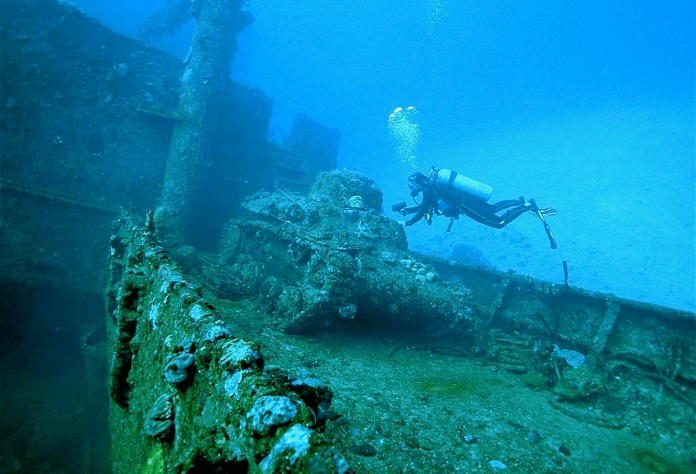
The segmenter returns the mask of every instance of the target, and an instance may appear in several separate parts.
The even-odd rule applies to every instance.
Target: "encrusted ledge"
[[[107,302],[110,358],[109,377],[113,472],[117,474],[144,472],[225,472],[298,473],[311,472],[344,473],[353,472],[347,462],[319,432],[333,394],[324,383],[305,383],[278,369],[265,370],[263,356],[256,342],[234,337],[234,330],[205,298],[201,287],[186,278],[153,236],[151,222],[143,228],[135,225],[126,217],[116,223],[111,240]]]

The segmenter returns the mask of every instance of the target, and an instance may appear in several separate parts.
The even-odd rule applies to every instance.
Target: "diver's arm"
[[[415,213],[420,209],[420,205],[417,206],[407,207],[399,211],[402,216],[406,216]]]
[[[405,226],[410,226],[416,223],[421,220],[430,209],[431,209],[437,198],[437,195],[435,191],[431,189],[428,189],[423,192],[423,200],[421,203],[415,216],[405,222]]]

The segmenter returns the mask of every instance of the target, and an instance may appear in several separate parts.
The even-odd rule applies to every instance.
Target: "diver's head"
[[[409,176],[408,183],[409,188],[411,191],[411,196],[414,197],[425,189],[428,183],[428,178],[423,174],[419,172],[416,172]]]

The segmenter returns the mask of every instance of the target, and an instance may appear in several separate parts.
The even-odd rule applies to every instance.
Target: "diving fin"
[[[546,233],[550,243],[550,247],[553,249],[557,249],[558,245],[555,239],[548,223],[545,218],[546,215],[552,216],[557,214],[556,210],[552,208],[547,208],[539,209],[534,199],[530,199],[531,208],[529,212],[537,216],[542,222]]]
[[[558,245],[547,222],[542,218],[542,220],[544,224],[544,228],[548,238],[549,238],[550,246],[553,249],[557,249]]]

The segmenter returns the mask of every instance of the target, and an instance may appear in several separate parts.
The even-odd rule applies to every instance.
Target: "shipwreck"
[[[696,464],[696,315],[690,313],[411,252],[402,226],[383,214],[382,193],[367,175],[335,168],[341,133],[300,113],[285,143],[266,141],[273,100],[262,91],[233,83],[228,72],[237,34],[253,19],[240,0],[195,1],[196,32],[186,61],[109,30],[68,3],[51,0],[1,0],[0,25],[3,33],[0,96],[2,134],[0,246],[4,373],[0,472],[222,473],[479,472],[509,468],[519,472],[691,472]]]

